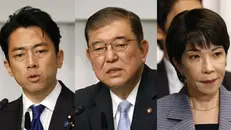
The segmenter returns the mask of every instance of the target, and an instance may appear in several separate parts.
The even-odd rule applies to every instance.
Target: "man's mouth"
[[[32,74],[34,75],[30,75],[28,78],[29,81],[35,83],[33,82],[38,82],[41,76],[36,74]]]

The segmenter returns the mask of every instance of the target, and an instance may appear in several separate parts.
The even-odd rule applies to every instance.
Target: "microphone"
[[[5,108],[8,103],[9,102],[7,98],[3,98],[5,99],[1,100],[0,105],[0,110],[4,108],[4,106]]]
[[[101,112],[101,129],[103,130],[107,130],[108,128],[108,124],[105,113],[103,112]]]
[[[79,106],[75,111],[74,116],[80,115],[81,114],[85,111],[86,107],[84,106]]]
[[[29,112],[26,112],[25,115],[24,126],[26,130],[30,130],[31,126],[31,121]]]
[[[152,98],[152,100],[155,100],[157,97],[155,94]]]
[[[74,117],[79,115],[83,113],[85,111],[86,107],[84,106],[79,106],[75,111],[73,114],[68,115],[67,120],[66,122],[65,120],[64,127],[69,127],[69,130],[71,130],[75,125],[74,126],[75,122],[74,124],[75,120],[74,121],[75,118]]]

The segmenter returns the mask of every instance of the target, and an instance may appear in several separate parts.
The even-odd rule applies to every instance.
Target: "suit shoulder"
[[[144,67],[147,71],[147,73],[148,71],[150,75],[156,75],[157,74],[157,70],[155,69],[150,68],[149,66],[145,64],[145,67]]]
[[[88,96],[86,95],[84,94],[88,94],[92,95],[93,94],[94,96],[94,93],[98,92],[99,88],[100,88],[100,84],[98,83],[96,84],[92,84],[94,85],[88,86],[86,87],[75,91],[75,94],[78,96]]]
[[[157,70],[156,69],[152,69],[150,68],[146,65],[145,64],[145,68],[143,72],[142,77],[143,79],[143,77],[146,78],[147,81],[151,84],[156,84],[157,76]]]
[[[91,106],[91,104],[88,104],[93,100],[100,90],[101,85],[99,84],[101,84],[99,81],[99,83],[91,85],[92,86],[88,86],[86,87],[75,91],[75,98],[76,106],[84,105],[87,106]]]
[[[151,75],[155,77],[157,76],[157,70],[155,69],[151,69]]]
[[[231,76],[231,72],[227,71],[226,70],[225,75],[227,75],[229,78]]]
[[[231,72],[227,71],[225,71],[225,79],[227,79],[227,80],[231,78]]]

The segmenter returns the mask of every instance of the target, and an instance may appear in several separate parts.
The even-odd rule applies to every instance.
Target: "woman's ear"
[[[178,72],[177,73],[178,77],[182,83],[183,82],[185,85],[187,83],[185,77],[184,71],[183,70],[183,66],[181,62],[176,60],[176,58],[173,58],[173,63]]]

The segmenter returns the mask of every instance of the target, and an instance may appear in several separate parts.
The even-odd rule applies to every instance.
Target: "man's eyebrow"
[[[40,42],[42,43],[38,43],[36,44],[32,47],[33,49],[38,47],[41,46],[48,46],[48,43],[44,42]],[[21,50],[25,50],[27,48],[23,47],[15,47],[12,49],[12,53],[13,52]]]
[[[12,49],[12,53],[13,52],[21,50],[25,50],[25,47],[15,47]]]
[[[48,46],[48,43],[44,42],[40,42],[42,43],[37,43],[37,44],[33,46],[33,49],[38,47],[41,46]]]

